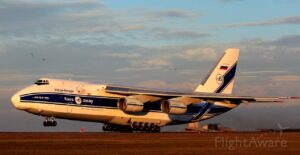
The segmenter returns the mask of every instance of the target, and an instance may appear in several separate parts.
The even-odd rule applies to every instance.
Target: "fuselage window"
[[[40,85],[49,85],[49,81],[47,80],[37,80],[35,83],[35,84]]]

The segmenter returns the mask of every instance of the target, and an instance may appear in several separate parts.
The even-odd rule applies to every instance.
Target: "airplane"
[[[226,50],[224,54],[202,83],[198,85],[193,92],[183,92],[135,87],[125,86],[113,84],[103,84],[66,80],[47,78],[42,78],[38,80],[32,85],[19,91],[11,97],[11,101],[15,108],[21,110],[40,116],[45,117],[43,124],[46,127],[52,127],[57,125],[55,118],[84,121],[103,123],[103,131],[128,132],[160,132],[161,128],[168,125],[173,125],[184,124],[202,121],[222,114],[236,107],[242,103],[261,102],[281,102],[282,97],[268,97],[240,96],[232,95],[239,54],[239,49],[235,48],[231,48]]]

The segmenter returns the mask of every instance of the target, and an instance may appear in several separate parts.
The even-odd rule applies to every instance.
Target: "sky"
[[[232,47],[240,48],[240,57],[234,90],[235,95],[278,96],[300,96],[300,1],[290,0],[174,0],[82,0],[66,1],[62,0],[0,0],[0,127],[0,131],[79,131],[79,127],[84,127],[88,131],[101,131],[101,123],[90,123],[75,121],[58,120],[58,128],[45,128],[41,125],[44,118],[14,109],[10,102],[10,97],[19,90],[31,84],[40,77],[60,78],[101,83],[113,83],[160,89],[192,91],[205,77],[225,50]],[[199,124],[216,123],[241,130],[254,130],[260,128],[277,128],[277,123],[292,128],[300,128],[300,105],[296,102],[280,104],[255,104],[242,105],[225,114]],[[164,127],[164,131],[177,131],[184,130],[185,126]]]

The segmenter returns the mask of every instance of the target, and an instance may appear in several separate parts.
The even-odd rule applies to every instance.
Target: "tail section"
[[[194,92],[217,93],[226,94],[231,94],[233,89],[235,73],[236,71],[238,58],[239,56],[239,49],[232,48],[226,50],[224,55],[216,65],[208,76],[204,81],[204,82],[197,87]]]

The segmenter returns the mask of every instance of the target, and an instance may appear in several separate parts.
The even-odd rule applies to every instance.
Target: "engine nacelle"
[[[164,113],[171,114],[176,114],[178,115],[186,113],[187,109],[187,105],[186,105],[183,103],[177,100],[172,100],[172,99],[170,100],[162,101],[161,105],[161,109]]]
[[[118,105],[119,109],[127,113],[141,112],[144,108],[144,102],[143,102],[135,97],[136,96],[128,96],[130,97],[122,98],[120,99],[118,103]]]

